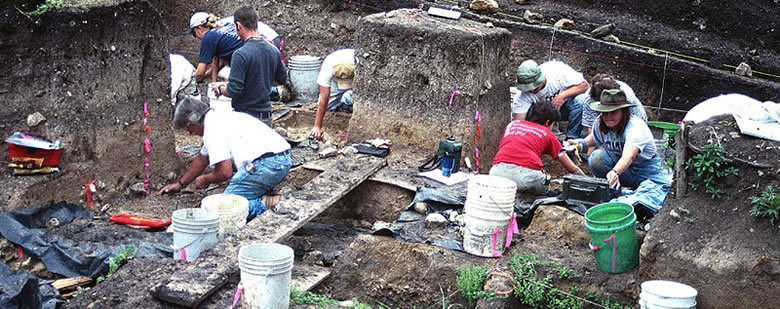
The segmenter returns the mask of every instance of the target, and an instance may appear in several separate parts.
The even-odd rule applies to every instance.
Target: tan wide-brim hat
[[[627,102],[626,94],[620,89],[607,89],[602,91],[600,98],[600,101],[593,102],[590,106],[591,109],[595,111],[605,113],[614,111],[623,108],[631,107],[633,105]]]
[[[350,63],[336,64],[333,69],[333,78],[336,82],[339,88],[343,90],[346,89],[351,89],[353,84],[354,76],[355,65]]]

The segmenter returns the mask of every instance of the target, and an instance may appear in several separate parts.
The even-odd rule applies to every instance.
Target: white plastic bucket
[[[650,280],[642,283],[639,303],[641,308],[652,309],[668,309],[672,308],[677,309],[686,308],[696,308],[696,297],[698,293],[696,289],[690,286],[677,282],[662,280]]]
[[[241,196],[233,194],[215,194],[206,197],[201,200],[201,208],[219,214],[220,220],[219,228],[217,236],[222,239],[227,234],[232,233],[243,228],[246,224],[249,213],[249,203],[247,199]]]
[[[222,95],[217,97],[213,90],[215,83],[209,83],[207,89],[209,101],[209,106],[216,110],[228,110],[228,111],[232,110],[232,99],[226,96]]]
[[[288,63],[290,82],[292,87],[301,99],[316,100],[319,94],[319,86],[317,83],[317,77],[318,77],[322,61],[319,57],[304,55],[291,56]]]
[[[514,211],[516,188],[516,183],[503,177],[484,175],[476,175],[469,182],[466,202],[464,208],[465,222],[463,246],[465,251],[478,256],[493,257],[503,253],[504,249],[508,224]]]
[[[203,209],[197,208],[188,208],[174,211],[172,216],[173,240],[174,259],[181,260],[185,260],[189,262],[195,260],[202,252],[215,246],[218,241],[216,235],[219,228],[220,219],[218,214],[209,212]]]
[[[293,249],[284,245],[272,243],[260,243],[241,247],[239,251],[239,263],[241,282],[244,289],[241,299],[242,308],[263,309],[289,309],[289,298],[291,282],[291,271],[293,267],[294,253]]]

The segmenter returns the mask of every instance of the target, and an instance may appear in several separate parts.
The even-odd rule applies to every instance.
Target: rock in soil
[[[555,28],[566,30],[573,30],[575,29],[575,25],[573,20],[569,19],[559,19],[554,25]]]
[[[494,0],[473,0],[470,5],[470,9],[478,13],[483,14],[493,14],[499,11],[499,7],[498,3]]]
[[[536,13],[532,12],[529,10],[525,10],[523,17],[524,21],[530,24],[539,24],[543,21],[543,17],[545,17],[540,13]]]

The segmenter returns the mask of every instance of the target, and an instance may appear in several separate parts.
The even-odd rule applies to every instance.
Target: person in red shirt
[[[489,174],[503,177],[517,182],[517,191],[540,195],[548,191],[545,174],[542,170],[543,164],[541,158],[542,154],[547,154],[556,159],[570,172],[584,175],[581,169],[573,163],[563,149],[561,143],[551,131],[551,127],[560,119],[560,112],[550,103],[535,104],[534,111],[527,120],[515,120],[508,124],[501,139],[498,152],[495,157]]]

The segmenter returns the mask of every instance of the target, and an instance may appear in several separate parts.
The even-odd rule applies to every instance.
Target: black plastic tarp
[[[79,205],[60,203],[51,206],[0,213],[0,234],[9,241],[23,247],[25,253],[39,258],[45,265],[48,271],[68,277],[86,276],[95,278],[106,271],[109,257],[119,252],[122,246],[134,246],[137,250],[135,256],[140,257],[156,256],[161,257],[172,257],[172,250],[170,246],[172,239],[171,233],[138,233],[136,238],[121,238],[121,244],[107,245],[102,240],[84,240],[76,242],[65,238],[50,231],[46,227],[48,222],[54,218],[59,221],[58,226],[66,225],[76,219],[92,219],[92,214]]]
[[[26,309],[55,309],[57,304],[64,301],[54,287],[50,284],[29,273],[22,271],[15,271],[11,269],[4,263],[0,263],[0,294],[0,308],[7,309],[13,308]]]

